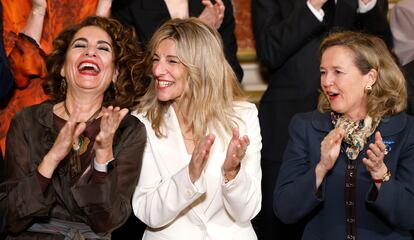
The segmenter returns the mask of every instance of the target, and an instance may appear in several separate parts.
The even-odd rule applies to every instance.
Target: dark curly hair
[[[144,76],[144,69],[143,54],[138,46],[135,33],[133,29],[124,27],[121,23],[114,19],[95,16],[85,18],[81,23],[68,27],[61,32],[53,42],[53,50],[46,60],[47,73],[46,80],[43,86],[45,92],[52,100],[59,101],[63,101],[66,97],[66,93],[61,90],[62,77],[60,73],[65,61],[67,50],[76,33],[82,28],[88,26],[96,26],[107,32],[113,42],[114,56],[114,64],[119,73],[114,86],[110,85],[104,94],[104,106],[112,105],[124,108],[131,108],[138,104],[138,99],[144,93],[146,86]]]

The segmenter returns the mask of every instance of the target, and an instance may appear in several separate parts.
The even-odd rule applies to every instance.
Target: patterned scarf
[[[364,120],[356,121],[351,121],[345,118],[344,116],[337,113],[331,112],[331,117],[333,125],[337,128],[339,127],[345,130],[344,142],[348,144],[346,151],[347,157],[351,160],[355,160],[367,142],[368,137],[371,136],[377,127],[381,118],[375,119],[367,115]]]

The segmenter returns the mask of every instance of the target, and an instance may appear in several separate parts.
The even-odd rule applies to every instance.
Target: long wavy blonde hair
[[[235,74],[224,56],[221,38],[217,31],[195,18],[188,18],[186,19],[174,19],[170,20],[161,26],[154,34],[148,45],[147,52],[145,59],[147,66],[146,73],[150,75],[151,81],[146,93],[142,98],[137,111],[146,113],[147,118],[152,122],[152,127],[158,137],[164,136],[162,129],[164,122],[164,115],[173,101],[162,102],[157,99],[155,79],[150,74],[152,66],[152,59],[157,49],[161,42],[167,39],[175,41],[177,57],[186,68],[188,73],[185,88],[177,103],[178,108],[183,114],[186,124],[193,128],[195,138],[199,139],[207,133],[209,128],[213,127],[217,130],[220,137],[225,133],[230,133],[232,128],[237,125],[235,121],[237,117],[233,107],[233,102],[246,99],[245,95],[238,82]]]
[[[353,52],[354,62],[355,66],[359,69],[362,74],[367,74],[371,69],[375,69],[379,73],[375,83],[372,87],[372,92],[367,95],[367,103],[368,115],[376,118],[380,118],[386,115],[392,115],[405,111],[407,104],[407,97],[406,82],[404,76],[399,67],[384,43],[380,38],[367,34],[357,32],[345,31],[331,34],[322,41],[319,52],[321,58],[323,54],[328,48],[335,46],[343,46],[349,49]],[[327,112],[331,111],[329,102],[324,93],[321,93],[319,99],[318,110],[322,112]]]

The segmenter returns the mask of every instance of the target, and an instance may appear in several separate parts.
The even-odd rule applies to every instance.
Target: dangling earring
[[[61,80],[60,90],[63,95],[67,95],[66,94],[67,85],[66,80],[63,76]]]
[[[118,92],[118,90],[115,83],[113,81],[111,84],[115,94],[115,96]]]
[[[365,89],[368,94],[370,94],[372,91],[372,86],[368,85],[367,85]]]

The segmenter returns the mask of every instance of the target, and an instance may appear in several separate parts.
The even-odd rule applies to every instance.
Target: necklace
[[[72,150],[70,158],[70,162],[71,174],[72,176],[76,176],[81,170],[80,157],[84,152],[86,152],[88,146],[90,142],[90,139],[82,134],[76,138],[72,144]],[[100,107],[89,118],[85,123],[86,125],[87,126],[96,119],[101,111],[102,107]],[[66,101],[64,101],[63,104],[65,112],[68,116],[70,119],[71,115],[66,105]]]

